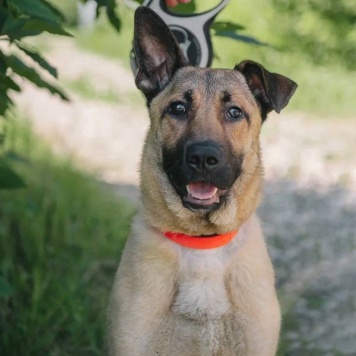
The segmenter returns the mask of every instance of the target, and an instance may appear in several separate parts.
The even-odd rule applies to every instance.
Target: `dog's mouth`
[[[198,181],[196,182],[192,182],[186,185],[187,194],[182,197],[183,203],[186,207],[192,210],[209,209],[209,210],[215,208],[220,205],[221,199],[228,190],[220,190],[214,185],[210,183],[202,181]]]
[[[188,143],[182,140],[182,143],[178,142],[176,148],[169,150],[163,148],[163,169],[176,193],[180,198],[183,206],[192,211],[205,214],[221,208],[226,203],[229,198],[231,189],[235,183],[236,179],[240,176],[243,158],[242,154],[239,155],[233,154],[229,148],[215,142],[207,141]]]

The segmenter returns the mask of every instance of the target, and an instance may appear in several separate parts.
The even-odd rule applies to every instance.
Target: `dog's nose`
[[[186,154],[185,159],[187,164],[192,168],[197,171],[201,171],[206,170],[208,171],[218,167],[220,162],[220,150],[219,145],[214,142],[210,141],[205,141],[201,142],[197,142],[191,143],[186,147]]]

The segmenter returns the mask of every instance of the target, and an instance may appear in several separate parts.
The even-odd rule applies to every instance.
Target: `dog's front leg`
[[[109,328],[108,333],[108,350],[110,356],[141,356],[147,354],[147,350],[159,324],[170,309],[174,293],[176,261],[172,252],[164,247],[160,248],[157,244],[151,244],[152,235],[146,230],[139,235],[137,230],[140,224],[136,223],[132,235],[126,245],[120,265],[115,280],[108,311]]]

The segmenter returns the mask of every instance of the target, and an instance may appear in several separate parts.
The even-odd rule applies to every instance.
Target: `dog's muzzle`
[[[209,140],[203,141],[189,141],[177,145],[176,149],[163,151],[163,165],[171,183],[178,195],[181,197],[183,205],[190,210],[212,210],[218,208],[227,196],[229,190],[241,172],[241,157],[234,157],[229,149],[215,141]]]

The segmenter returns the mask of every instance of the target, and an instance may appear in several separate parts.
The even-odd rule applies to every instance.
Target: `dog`
[[[277,349],[281,320],[279,304],[276,296],[274,272],[255,211],[260,199],[263,172],[259,139],[260,129],[270,111],[280,112],[288,103],[297,86],[295,82],[279,74],[269,72],[259,64],[252,61],[243,61],[232,70],[222,69],[197,68],[189,66],[173,35],[160,17],[148,8],[141,6],[135,12],[134,46],[138,67],[135,82],[146,98],[151,124],[145,141],[141,163],[141,189],[142,203],[133,222],[131,234],[125,246],[112,291],[108,311],[108,351],[111,356],[151,356],[274,355]]]

